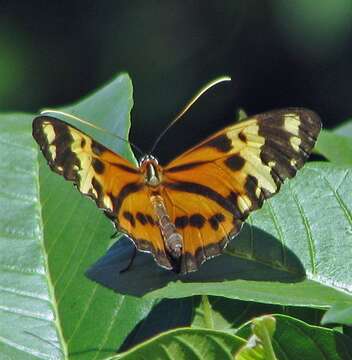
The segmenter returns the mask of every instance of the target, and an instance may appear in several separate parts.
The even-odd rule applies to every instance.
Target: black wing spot
[[[247,194],[252,204],[251,209],[252,210],[259,208],[262,206],[264,199],[264,195],[261,189],[260,190],[259,196],[258,198],[256,194],[258,187],[258,179],[255,177],[251,175],[247,175],[247,178],[245,183],[245,187]]]
[[[104,151],[105,153],[106,149],[104,146],[97,142],[93,140],[91,146],[92,151],[95,155],[100,156]]]
[[[155,222],[152,216],[148,214],[146,215],[145,215],[147,220],[150,225],[155,225]]]
[[[189,224],[194,227],[198,228],[202,228],[205,222],[205,217],[200,214],[193,214],[189,219]]]
[[[136,217],[139,222],[143,225],[146,225],[148,223],[148,219],[147,218],[143,213],[139,212],[137,212]]]
[[[97,174],[103,174],[104,172],[105,167],[103,162],[101,161],[97,158],[93,158],[92,160],[92,164],[93,168]]]
[[[221,152],[225,152],[223,153],[230,151],[232,148],[232,143],[231,139],[228,138],[226,134],[224,134],[216,137],[205,144],[205,146],[213,147],[214,148]]]
[[[219,224],[225,220],[225,216],[221,213],[217,213],[210,217],[208,220],[211,226],[214,230],[218,230],[219,226]]]
[[[242,142],[247,143],[247,138],[245,134],[241,131],[238,135],[239,138]]]
[[[124,211],[123,215],[126,220],[133,226],[131,227],[135,227],[136,223],[135,225],[135,219],[133,215],[131,215],[133,214],[127,211]]]
[[[181,217],[176,217],[175,221],[175,225],[177,229],[178,228],[182,229],[186,227],[188,225],[189,221],[188,217],[186,216],[179,216]]]
[[[225,160],[224,163],[228,168],[234,171],[238,171],[242,169],[245,164],[245,160],[238,154],[235,154]]]
[[[103,206],[102,205],[102,201],[101,201],[103,190],[102,186],[98,180],[94,177],[92,179],[92,188],[96,191],[97,197],[93,192],[91,188],[89,191],[89,195],[96,199],[96,202],[99,207]]]

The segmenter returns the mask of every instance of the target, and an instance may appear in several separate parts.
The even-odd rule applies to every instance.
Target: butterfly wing
[[[138,168],[122,157],[108,149],[75,127],[55,118],[47,116],[40,116],[33,120],[33,136],[39,145],[49,165],[53,171],[63,176],[66,180],[73,181],[79,191],[93,199],[96,203],[113,222],[119,230],[127,234],[135,243],[137,248],[142,251],[151,252],[159,264],[167,269],[173,268],[168,259],[158,225],[154,218],[154,213],[143,177]]]
[[[195,271],[206,259],[220,254],[231,238],[239,232],[242,223],[250,212],[261,207],[264,200],[278,192],[283,181],[294,176],[297,170],[302,167],[312,150],[321,127],[320,119],[313,111],[294,108],[274,111],[257,115],[220,131],[178,157],[166,166],[163,173],[163,194],[172,219],[184,239],[181,272]]]

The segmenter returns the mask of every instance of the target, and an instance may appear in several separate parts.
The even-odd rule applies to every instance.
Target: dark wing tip
[[[320,117],[315,111],[308,109],[304,108],[300,108],[295,110],[298,114],[300,117],[301,121],[300,130],[302,130],[303,131],[313,139],[316,140],[321,130],[322,126],[322,122]]]

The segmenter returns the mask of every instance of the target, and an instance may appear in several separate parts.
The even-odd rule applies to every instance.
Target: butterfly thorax
[[[161,183],[162,179],[162,171],[157,159],[151,155],[144,155],[141,160],[139,165],[140,169],[140,170],[144,176],[144,178],[145,184],[153,188],[158,188]]]

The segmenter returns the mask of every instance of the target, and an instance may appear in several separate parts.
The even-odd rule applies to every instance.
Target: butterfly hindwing
[[[177,184],[176,187],[168,186],[164,188],[163,195],[173,222],[174,221],[177,231],[182,235],[183,243],[181,262],[179,266],[181,274],[196,271],[205,260],[220,254],[228,242],[231,237],[240,231],[242,225],[241,221],[233,217],[233,212],[234,208],[216,192],[209,192],[210,186],[206,188],[201,186],[197,189],[193,184],[192,188],[186,189],[189,184]],[[206,193],[213,200],[203,198]]]
[[[250,212],[262,206],[264,200],[278,192],[283,181],[294,176],[299,168],[303,166],[313,148],[321,127],[320,118],[311,110],[293,108],[265,113],[253,117],[225,128],[178,157],[164,168],[164,186],[170,212],[173,220],[185,239],[192,239],[191,244],[185,240],[184,247],[183,271],[194,271],[208,258],[219,254],[227,244],[228,240],[240,230],[241,224],[247,217]]]
[[[148,190],[145,185],[143,177],[138,168],[125,159],[94,140],[89,136],[66,122],[47,116],[40,116],[33,121],[33,134],[52,170],[61,175],[67,180],[73,181],[80,192],[92,198],[119,230],[127,234],[135,243],[138,250],[151,252],[159,264],[168,269],[172,268],[167,256],[163,240],[151,204]]]

